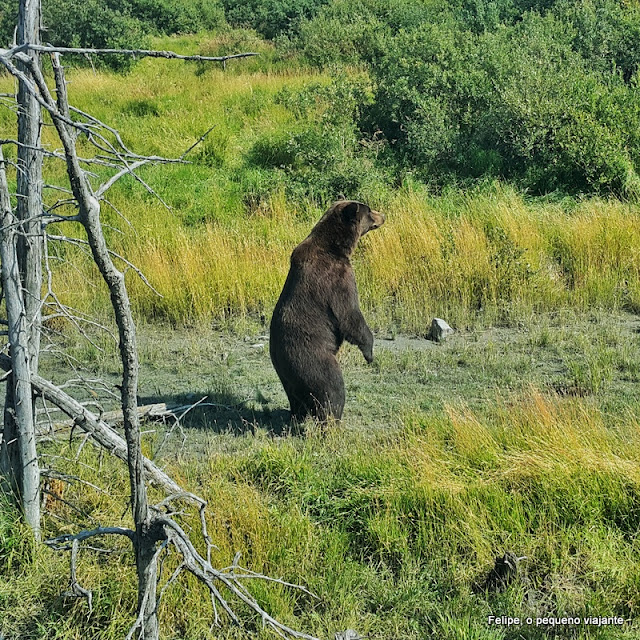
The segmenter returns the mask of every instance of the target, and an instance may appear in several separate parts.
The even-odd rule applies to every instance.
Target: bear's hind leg
[[[290,416],[291,420],[298,423],[303,422],[306,418],[311,412],[309,408],[305,403],[300,400],[296,398],[290,398]]]
[[[291,419],[301,423],[309,414],[322,422],[326,422],[330,418],[341,419],[345,403],[345,391],[343,377],[338,363],[334,355],[318,362],[313,367],[310,362],[308,368],[299,379],[281,379],[283,386],[288,397],[291,411]]]
[[[309,393],[299,384],[294,384],[289,380],[281,379],[285,392],[289,401],[290,409],[290,419],[296,422],[303,422],[312,412],[312,403],[309,402]]]
[[[345,403],[345,390],[343,378],[339,365],[336,359],[332,356],[330,361],[326,362],[322,370],[323,376],[314,387],[311,395],[313,399],[312,415],[322,422],[326,422],[330,418],[341,420]]]

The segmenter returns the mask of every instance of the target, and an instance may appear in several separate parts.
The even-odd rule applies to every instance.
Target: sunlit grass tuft
[[[529,204],[507,188],[499,188],[491,194],[480,192],[456,202],[453,215],[448,202],[425,193],[400,191],[384,208],[388,223],[364,238],[354,257],[362,304],[375,327],[425,333],[433,316],[441,316],[457,327],[473,326],[476,322],[510,324],[536,313],[571,307],[581,311],[594,307],[615,311],[637,309],[640,302],[640,213],[631,206],[616,202],[590,201],[569,213],[560,207]],[[158,297],[131,273],[130,284],[136,310],[145,319],[165,319],[175,324],[222,320],[232,315],[268,317],[286,277],[290,252],[307,235],[322,209],[309,212],[277,193],[257,212],[216,220],[217,211],[202,209],[209,222],[185,226],[178,215],[134,201],[128,213],[135,229],[112,237],[113,247],[139,267],[162,296]],[[78,267],[90,284],[77,285],[79,277],[65,266],[56,271],[64,300],[81,308],[102,308],[107,296],[87,265]]]

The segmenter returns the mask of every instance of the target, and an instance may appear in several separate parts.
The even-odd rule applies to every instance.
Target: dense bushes
[[[370,63],[379,59],[388,46],[389,42],[400,30],[426,23],[438,23],[448,12],[447,5],[440,0],[423,1],[407,0],[396,0],[390,3],[386,0],[335,0],[323,7],[313,19],[301,21],[296,45],[313,65],[320,66],[340,62],[354,64],[363,62]]]
[[[82,0],[42,0],[43,41],[58,46],[68,46],[102,48],[146,48],[149,44],[148,33],[182,33],[215,28],[224,22],[224,15],[218,0]],[[18,0],[8,0],[0,10],[0,38],[3,44],[11,40],[16,21]],[[132,65],[132,59],[124,56],[112,56],[95,60],[99,64],[105,64],[114,68],[125,69]]]
[[[454,174],[462,178],[495,175],[517,180],[525,187],[537,193],[563,189],[614,193],[626,196],[639,194],[638,168],[640,113],[638,87],[626,84],[622,72],[601,73],[571,46],[576,34],[555,17],[529,13],[517,25],[477,36],[456,26],[426,24],[393,38],[384,57],[371,67],[377,84],[376,101],[370,117],[397,149],[402,164],[415,166],[425,176],[441,178]]]
[[[357,109],[347,108],[356,121],[330,120],[257,142],[251,160],[261,156],[299,182],[307,180],[314,188],[327,182],[330,172],[347,159],[362,158],[362,140],[383,141],[385,159],[393,158],[399,178],[409,170],[432,184],[497,176],[515,182],[534,194],[562,191],[613,194],[624,197],[640,196],[640,87],[636,76],[640,57],[640,7],[617,0],[494,0],[335,0],[331,2],[296,5],[295,19],[283,21],[274,3],[254,0],[256,11],[240,20],[240,8],[225,0],[228,18],[251,24],[269,37],[286,32],[279,45],[299,50],[311,65],[334,70],[346,64],[366,70],[372,82],[373,94],[362,92]],[[260,12],[280,22],[276,29],[260,22]],[[337,72],[336,88],[349,73]]]
[[[376,145],[362,142],[355,124],[360,118],[361,109],[372,99],[371,87],[366,78],[354,76],[347,81],[337,80],[328,85],[313,84],[300,91],[283,89],[275,99],[292,114],[297,124],[284,129],[266,132],[254,142],[247,156],[249,166],[267,169],[280,176],[278,186],[283,185],[289,197],[313,198],[319,201],[335,198],[342,194],[349,197],[362,197],[370,191],[369,187],[374,184],[379,188],[387,180],[382,177],[383,170],[376,163]]]
[[[60,46],[104,48],[148,48],[149,41],[141,21],[129,15],[113,9],[101,0],[87,0],[79,3],[74,0],[46,0],[43,4],[43,23],[46,29],[42,37],[49,43]],[[120,69],[128,68],[134,63],[130,56],[110,56],[97,59],[97,63]]]
[[[298,112],[290,130],[264,133],[245,160],[260,171],[259,184],[273,183],[309,195],[319,190],[358,191],[371,175],[386,174],[391,165],[399,181],[409,172],[433,184],[497,177],[515,182],[533,194],[560,191],[611,194],[626,197],[640,196],[640,4],[623,0],[330,0],[90,0],[42,0],[47,40],[56,44],[131,47],[145,45],[145,33],[193,31],[225,24],[225,19],[237,28],[220,30],[201,52],[224,54],[244,46],[263,53],[247,68],[278,72],[289,65],[291,57],[335,73],[334,96],[321,96],[317,86],[287,99],[290,108],[297,99],[302,105],[314,91],[313,107],[329,113],[323,104],[337,102],[328,117]],[[16,0],[0,9],[4,39],[9,40]],[[353,68],[367,76],[367,89],[353,93]],[[115,59],[111,65],[127,66],[131,60]]]
[[[491,176],[513,180],[534,194],[556,191],[611,193],[625,197],[640,196],[640,89],[637,72],[640,56],[640,6],[618,0],[561,0],[439,1],[335,0],[301,25],[298,46],[310,63],[322,67],[344,63],[368,68],[375,89],[373,102],[361,111],[360,128],[363,135],[383,135],[401,174],[410,169],[431,183]]]
[[[149,29],[153,31],[167,34],[180,33],[194,33],[201,30],[217,28],[224,23],[224,12],[219,0],[126,0],[113,5],[139,19]]]
[[[224,6],[226,18],[231,25],[238,27],[246,27],[254,29],[265,37],[271,39],[281,34],[296,32],[301,19],[312,17],[327,0],[222,0]]]

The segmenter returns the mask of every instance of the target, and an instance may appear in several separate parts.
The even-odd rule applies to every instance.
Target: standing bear
[[[324,422],[330,417],[341,419],[345,401],[345,389],[341,371],[336,355],[344,340],[358,346],[369,364],[373,359],[373,335],[360,310],[355,277],[350,257],[360,237],[372,229],[380,227],[386,221],[383,215],[356,201],[337,201],[323,216],[305,240],[295,248],[291,256],[289,273],[273,314],[270,327],[270,353],[273,364],[289,399],[292,420],[301,421],[310,415]]]

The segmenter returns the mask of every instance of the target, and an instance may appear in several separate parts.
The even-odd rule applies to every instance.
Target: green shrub
[[[376,89],[373,104],[361,106],[358,127],[369,136],[383,134],[400,175],[413,170],[431,183],[498,177],[514,180],[533,193],[560,191],[602,193],[634,198],[640,191],[640,128],[637,71],[640,61],[640,5],[619,0],[458,0],[446,3],[436,0],[335,0],[301,23],[295,45],[314,66],[368,65]]]
[[[349,0],[338,0],[326,6],[311,20],[306,20],[301,23],[297,45],[309,62],[318,67],[323,67],[329,64],[342,63],[353,64],[363,61],[370,61],[382,53],[385,41],[390,35],[389,27],[377,14],[372,3]]]
[[[46,0],[43,6],[43,22],[46,28],[43,39],[56,46],[129,49],[140,48],[148,48],[149,42],[141,22],[137,19],[112,7],[102,0],[89,0],[82,2],[71,0]],[[134,64],[134,60],[129,56],[94,57],[96,63],[119,69],[128,69]]]
[[[222,0],[227,21],[233,26],[253,28],[268,39],[272,39],[281,34],[296,32],[301,19],[312,17],[327,0],[244,0],[240,2],[236,0]]]
[[[591,0],[587,2],[578,2],[565,0],[554,7],[554,15],[564,23],[570,25],[573,33],[572,48],[583,56],[591,68],[606,74],[613,73],[620,73],[626,83],[630,83],[640,64],[640,4],[614,0]]]
[[[476,35],[457,24],[427,24],[401,32],[390,40],[385,56],[371,66],[377,86],[375,102],[363,124],[371,131],[382,130],[404,165],[416,167],[423,177],[437,180],[495,175],[516,180],[535,194],[559,190],[605,193],[634,197],[640,193],[638,171],[640,155],[640,106],[637,83],[626,83],[622,73],[602,73],[573,48],[577,31],[551,14],[528,13],[514,26]]]
[[[89,0],[82,2],[72,0],[42,0],[43,27],[42,40],[56,46],[137,49],[149,47],[148,33],[163,33],[168,34],[194,32],[218,27],[224,23],[224,14],[218,0]],[[0,10],[0,37],[5,43],[11,40],[17,19],[18,0],[8,0]],[[130,56],[94,57],[94,63],[121,70],[129,68],[135,63]]]
[[[276,97],[276,101],[288,109],[296,119],[297,124],[292,127],[264,132],[254,143],[247,154],[247,161],[250,166],[278,171],[285,174],[288,194],[322,200],[334,198],[341,194],[351,197],[358,197],[369,189],[368,185],[378,184],[386,182],[381,170],[375,166],[376,143],[367,144],[360,137],[355,122],[359,118],[362,105],[371,101],[372,92],[369,80],[365,76],[347,81],[335,79],[330,85],[312,84],[301,90],[283,89]]]
[[[380,59],[387,47],[389,39],[397,34],[400,30],[413,28],[424,23],[436,24],[447,20],[450,16],[449,4],[441,0],[348,0],[336,0],[321,8],[314,17],[301,22],[296,44],[299,49],[312,64],[322,67],[331,64],[340,63],[355,64],[363,62],[369,63]]]
[[[464,25],[475,33],[481,33],[494,30],[503,25],[512,25],[521,20],[523,15],[528,12],[535,12],[543,14],[552,9],[558,4],[558,0],[459,0],[456,13]]]
[[[498,33],[482,39],[479,46],[486,51],[485,62],[488,77],[492,79],[494,90],[488,100],[484,123],[495,142],[491,145],[505,160],[505,176],[521,179],[525,186],[539,193],[565,188],[590,192],[612,192],[626,197],[638,194],[638,142],[637,128],[640,124],[637,87],[627,87],[619,74],[598,74],[571,46],[574,34],[566,25],[550,15],[544,18],[531,14],[509,33]]]
[[[224,24],[224,12],[218,0],[127,0],[119,6],[124,7],[129,7],[128,12],[147,25],[153,31],[167,34],[184,33],[193,33],[204,30],[209,30],[217,28]]]
[[[448,173],[455,168],[459,150],[466,147],[466,140],[476,125],[475,119],[484,109],[484,104],[490,89],[486,75],[478,63],[472,34],[457,27],[426,23],[420,27],[409,31],[402,31],[390,41],[386,54],[373,68],[377,86],[375,100],[368,117],[372,120],[368,125],[374,130],[379,127],[393,147],[398,151],[403,163],[423,168],[424,175]]]

